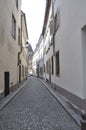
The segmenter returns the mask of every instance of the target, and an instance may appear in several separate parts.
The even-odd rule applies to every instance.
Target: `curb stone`
[[[53,96],[62,106],[71,116],[77,124],[81,127],[81,122],[80,124],[81,118],[80,113],[81,115],[81,110],[71,102],[66,98],[59,93],[54,90],[43,81],[44,80],[39,79],[41,82],[48,90]],[[77,113],[78,113],[78,114],[77,115]]]
[[[22,90],[28,81],[28,80],[24,82],[22,86],[21,84],[20,87],[16,90],[15,91],[10,93],[7,97],[3,98],[0,102],[0,111],[9,103],[10,103],[13,98]]]

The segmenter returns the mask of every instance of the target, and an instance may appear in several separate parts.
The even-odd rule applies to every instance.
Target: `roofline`
[[[49,15],[49,12],[51,4],[51,0],[46,0],[46,7],[45,11],[44,22],[42,32],[43,37],[45,32],[45,31],[48,19]]]
[[[24,16],[25,24],[26,30],[27,38],[28,40],[28,33],[27,26],[26,17],[25,13],[21,10],[21,16]]]

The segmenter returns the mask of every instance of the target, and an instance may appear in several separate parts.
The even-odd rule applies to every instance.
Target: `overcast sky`
[[[22,0],[22,11],[26,14],[26,18],[28,31],[29,41],[31,44],[33,49],[35,49],[35,47],[38,41],[40,34],[41,34],[43,25],[44,19],[45,10],[46,0]]]

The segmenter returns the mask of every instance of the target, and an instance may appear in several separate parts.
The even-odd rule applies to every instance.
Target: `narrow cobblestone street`
[[[49,92],[43,84],[38,79],[34,77],[30,77],[28,80],[27,84],[25,86],[13,100],[1,111],[0,112],[0,130],[80,130],[80,129],[71,117],[62,107],[54,98]]]

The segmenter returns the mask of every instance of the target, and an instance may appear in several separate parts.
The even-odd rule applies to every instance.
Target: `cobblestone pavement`
[[[0,130],[80,130],[80,129],[71,117],[62,107],[53,97],[42,83],[37,79],[33,77],[31,79],[30,77],[26,85],[22,90],[0,113]]]

